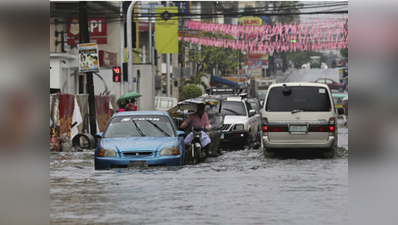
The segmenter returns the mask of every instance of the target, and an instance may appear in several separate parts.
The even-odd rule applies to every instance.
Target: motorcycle
[[[196,126],[192,128],[193,139],[191,143],[191,154],[193,161],[194,164],[204,161],[208,156],[208,152],[206,151],[205,147],[202,147],[201,141],[202,133],[202,129],[200,126]]]

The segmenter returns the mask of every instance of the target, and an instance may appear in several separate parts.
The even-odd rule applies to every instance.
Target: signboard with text
[[[104,44],[108,43],[107,42],[107,19],[105,18],[89,18],[88,21],[88,25],[90,40],[91,43]],[[68,45],[77,45],[79,42],[79,19],[77,18],[67,18],[67,35],[68,39],[67,41]]]
[[[155,22],[155,30],[156,28],[155,37],[155,41],[156,49],[158,54],[179,53],[178,36],[178,7],[155,7],[155,14],[156,15]]]

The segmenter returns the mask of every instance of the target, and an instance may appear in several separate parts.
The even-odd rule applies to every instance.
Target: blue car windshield
[[[136,137],[175,137],[175,132],[173,127],[168,117],[164,116],[144,115],[136,115],[134,116],[119,116],[115,117],[110,121],[109,125],[103,134],[103,138],[113,138]]]

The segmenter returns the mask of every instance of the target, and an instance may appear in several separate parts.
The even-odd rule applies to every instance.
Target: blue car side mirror
[[[94,137],[98,138],[102,138],[103,134],[103,132],[101,132],[94,135],[96,136]]]
[[[181,131],[177,130],[177,136],[180,137],[185,137],[186,135],[184,131]]]

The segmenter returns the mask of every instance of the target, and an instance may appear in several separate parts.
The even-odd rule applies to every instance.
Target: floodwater
[[[51,153],[50,174],[51,224],[290,224],[348,224],[348,128],[339,128],[339,149],[334,159],[311,158],[287,158],[265,159],[260,150],[246,150],[227,152],[217,158],[208,158],[204,163],[174,168],[167,167],[140,169],[118,169],[107,171],[94,171],[93,151]]]

